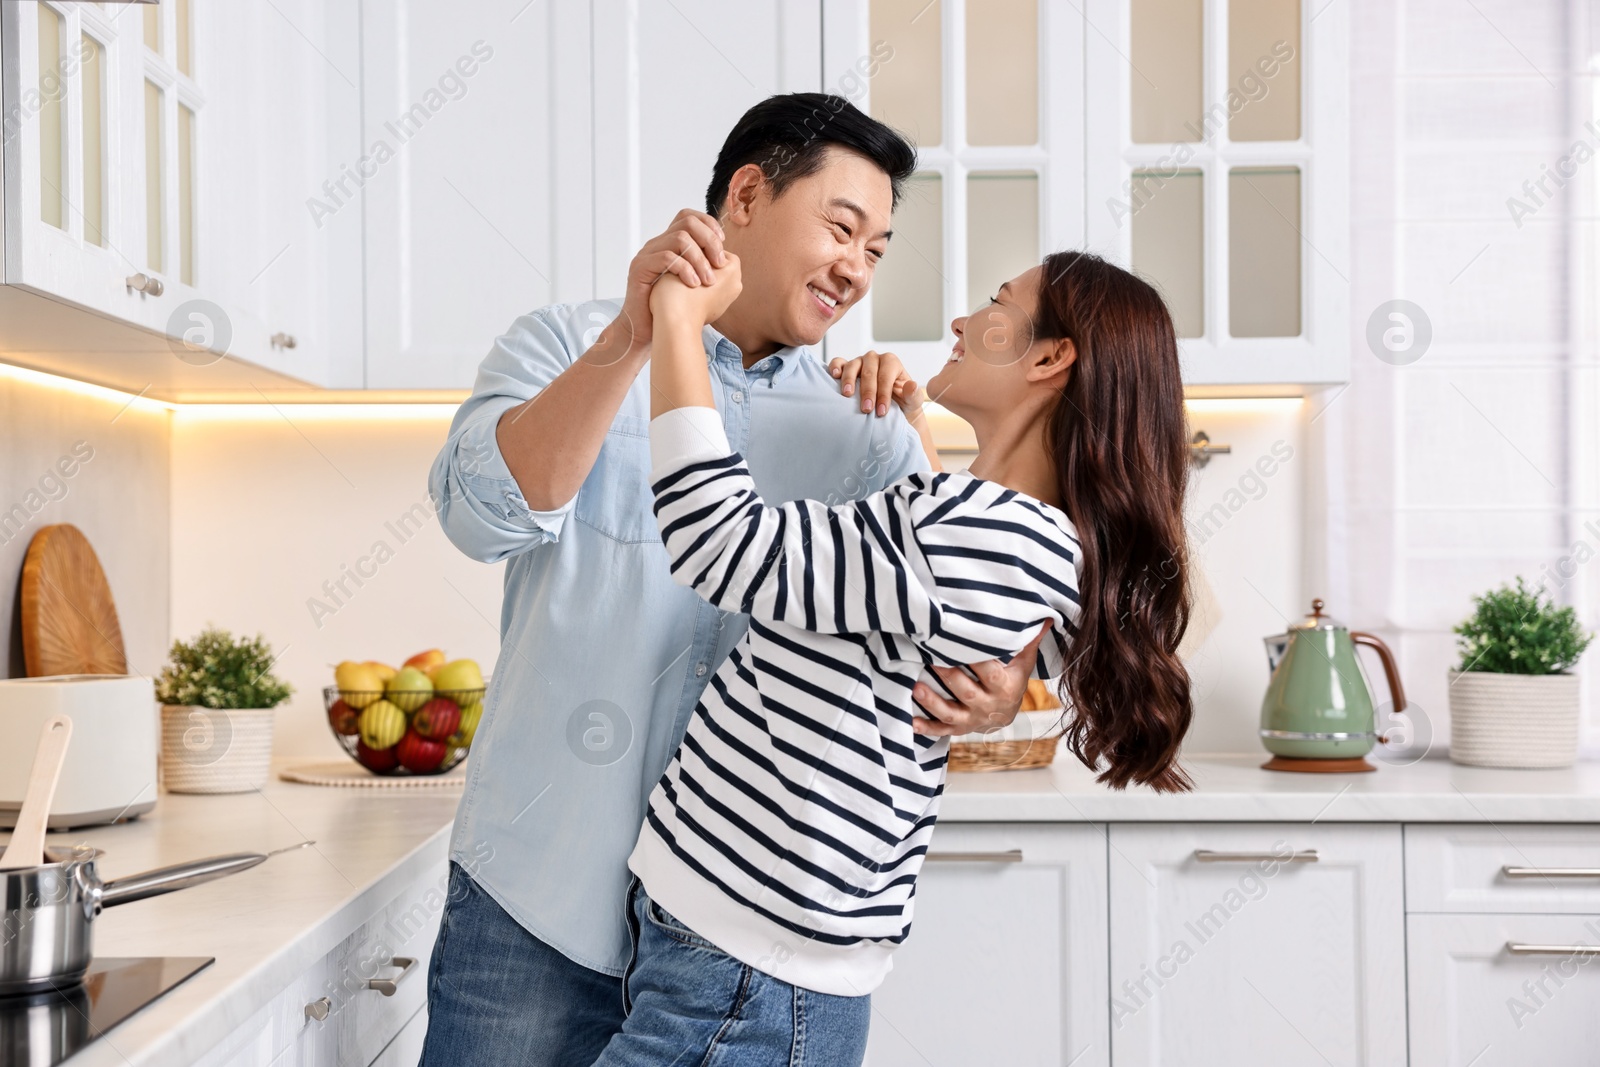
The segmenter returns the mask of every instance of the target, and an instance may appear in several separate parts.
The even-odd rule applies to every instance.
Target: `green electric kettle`
[[[1395,714],[1407,707],[1394,656],[1384,642],[1372,634],[1351,631],[1322,612],[1324,601],[1314,598],[1312,614],[1290,627],[1289,632],[1265,638],[1271,675],[1262,706],[1259,732],[1264,747],[1274,756],[1261,766],[1272,770],[1326,772],[1374,771],[1375,767],[1364,758],[1381,739],[1376,732],[1374,702],[1354,646],[1367,645],[1380,655]]]

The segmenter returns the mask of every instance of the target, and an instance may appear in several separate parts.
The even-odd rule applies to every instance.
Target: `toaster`
[[[122,675],[62,675],[0,680],[0,828],[13,828],[24,796],[42,724],[56,712],[71,717],[73,729],[48,819],[48,829],[57,830],[112,823],[137,817],[155,807],[157,796],[157,755],[159,743],[159,717],[151,678]]]

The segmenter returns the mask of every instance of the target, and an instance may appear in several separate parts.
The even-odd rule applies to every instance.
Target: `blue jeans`
[[[635,951],[624,980],[629,1010],[621,1031],[609,1041],[594,1067],[823,1067],[853,1067],[863,1061],[870,1018],[870,996],[846,997],[809,991],[783,982],[727,955],[654,903],[635,878],[630,889],[630,925]]]
[[[428,1026],[421,1063],[425,1067],[459,1067],[514,1064],[532,1067],[588,1067],[624,1023],[622,980],[577,964],[523,928],[456,863],[451,863],[447,901],[428,973]]]

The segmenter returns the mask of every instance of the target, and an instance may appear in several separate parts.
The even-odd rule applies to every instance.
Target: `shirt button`
[[[736,403],[742,403],[744,399],[744,394],[742,390],[735,390],[732,394],[732,400]]]
[[[695,674],[697,677],[701,677],[705,675],[707,671],[707,665],[703,662],[697,664],[695,668]]]

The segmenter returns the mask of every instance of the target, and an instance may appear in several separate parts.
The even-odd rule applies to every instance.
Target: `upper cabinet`
[[[1086,74],[1096,91],[1086,121],[1087,245],[1154,281],[1167,299],[1180,340],[1186,382],[1192,385],[1317,384],[1347,381],[1349,364],[1348,147],[1348,6],[1298,0],[1089,0],[1084,11],[1094,30],[1086,36]]]
[[[985,303],[1003,282],[1034,265],[1049,251],[1081,247],[1084,240],[1084,20],[1077,5],[1025,0],[824,0],[824,65],[827,87],[909,136],[918,147],[918,168],[895,212],[892,240],[866,298],[830,332],[829,355],[855,355],[868,348],[891,349],[902,356],[914,377],[925,381],[944,363],[955,340],[950,321]]]
[[[215,0],[167,0],[159,5],[37,2],[0,5],[0,87],[6,119],[4,187],[5,274],[10,322],[0,343],[25,357],[34,345],[27,322],[46,320],[61,327],[48,337],[54,349],[125,347],[128,357],[84,370],[82,375],[132,389],[142,377],[155,392],[358,383],[340,363],[360,354],[358,292],[344,290],[360,270],[360,211],[329,219],[311,209],[340,156],[354,156],[359,91],[358,11],[353,0],[222,3]],[[97,317],[142,327],[150,341],[109,340]],[[61,308],[86,309],[91,317],[61,318]]]
[[[895,216],[893,240],[868,299],[829,336],[836,355],[892,347],[923,380],[944,361],[954,340],[949,322],[983,304],[998,285],[1057,249],[1088,248],[1138,272],[1161,288],[1174,317],[1189,386],[1304,386],[1343,381],[1348,375],[1347,13],[1342,7],[1289,0],[1090,0],[1084,5],[1021,0],[825,0],[824,54],[830,84],[846,85],[869,112],[909,134],[919,147],[919,167]]]
[[[366,218],[366,385],[375,388],[467,388],[491,344],[519,316],[550,302],[621,296],[631,256],[683,207],[703,208],[712,165],[726,133],[749,106],[772,93],[817,87],[820,73],[819,0],[688,0],[673,4],[596,0],[588,4],[527,4],[526,0],[447,5],[410,0],[365,0],[363,6],[363,182]]]

